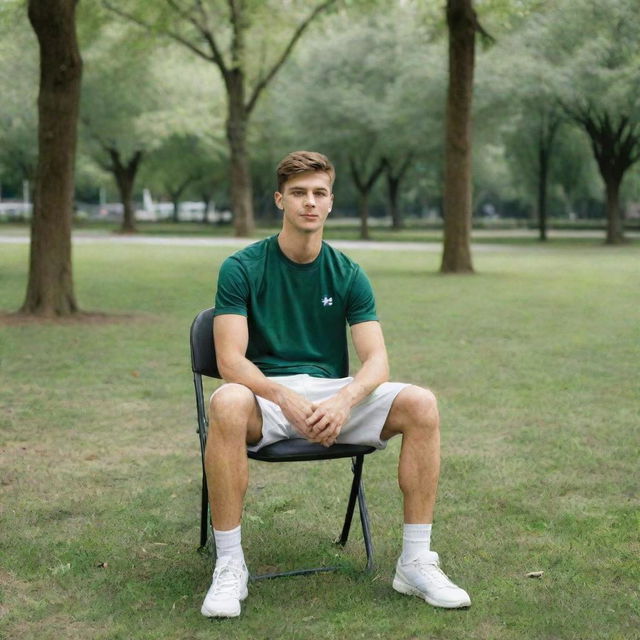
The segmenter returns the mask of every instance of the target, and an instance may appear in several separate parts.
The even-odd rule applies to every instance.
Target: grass
[[[440,611],[391,590],[390,581],[400,542],[400,495],[394,478],[400,442],[369,459],[364,469],[378,566],[373,576],[359,573],[365,558],[356,528],[345,551],[337,554],[344,572],[254,583],[240,620],[207,622],[198,612],[210,575],[210,558],[197,553],[200,467],[188,356],[187,331],[195,312],[211,304],[217,268],[229,249],[111,245],[107,242],[74,248],[76,291],[82,308],[113,313],[111,321],[9,324],[0,327],[0,637],[25,639],[369,638],[410,639],[631,639],[640,637],[640,515],[637,368],[639,360],[638,285],[640,251],[637,244],[615,249],[593,244],[477,253],[475,277],[438,277],[436,253],[352,251],[375,285],[395,378],[432,387],[439,397],[443,420],[443,465],[433,542],[447,572],[471,593],[474,605],[467,611]],[[335,559],[331,539],[338,534],[349,472],[344,462],[268,466],[253,462],[243,530],[246,553],[251,569],[292,568]],[[24,295],[28,247],[3,244],[0,259],[0,309],[17,309]],[[535,569],[546,572],[540,580],[524,577]]]

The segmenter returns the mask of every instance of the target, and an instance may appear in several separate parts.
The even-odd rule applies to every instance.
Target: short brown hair
[[[277,175],[278,191],[282,192],[283,187],[289,178],[294,175],[306,172],[311,172],[321,171],[325,172],[329,175],[332,186],[335,179],[335,168],[327,157],[321,153],[301,150],[289,153],[279,163],[277,169]]]

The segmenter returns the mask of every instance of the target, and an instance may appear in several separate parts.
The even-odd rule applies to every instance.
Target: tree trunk
[[[370,236],[368,222],[369,213],[368,200],[369,191],[360,191],[358,199],[358,210],[360,222],[360,238],[363,240],[369,240]]]
[[[393,164],[388,158],[382,160],[386,172],[389,212],[392,222],[392,230],[400,230],[404,227],[404,223],[399,206],[399,197],[400,185],[409,167],[414,154],[411,151],[406,157],[398,169],[394,173]]]
[[[547,203],[548,177],[554,141],[557,132],[561,122],[561,118],[555,108],[551,108],[545,105],[539,113],[540,117],[539,133],[538,138],[538,165],[537,169],[538,181],[537,207],[539,230],[539,239],[543,242],[547,240]]]
[[[28,0],[28,16],[39,43],[40,55],[40,86],[38,100],[38,153],[31,234],[29,274],[26,295],[20,313],[47,316],[70,315],[78,310],[73,287],[71,251],[71,231],[74,193],[74,171],[78,113],[81,83],[82,62],[76,37],[75,18],[76,0]]]
[[[241,71],[230,72],[230,78],[228,82],[228,115],[226,129],[230,150],[230,163],[231,201],[234,220],[235,236],[240,237],[249,237],[255,229],[252,198],[252,185],[249,156],[247,146],[247,129],[249,116],[244,103],[244,80]]]
[[[133,233],[137,232],[133,202],[133,190],[135,177],[127,173],[123,173],[117,179],[117,184],[121,202],[123,206],[123,217],[120,229],[120,233]]]
[[[389,212],[391,217],[393,230],[400,230],[404,228],[404,222],[400,210],[398,201],[399,199],[399,188],[401,180],[401,177],[391,175],[390,173],[387,173],[388,196],[389,202]]]
[[[546,205],[547,199],[547,180],[549,164],[549,159],[547,151],[543,144],[540,144],[539,151],[538,193],[538,199],[537,206],[538,210],[539,232],[539,241],[547,241],[547,209]]]
[[[475,37],[477,22],[472,0],[447,0],[446,14],[449,33],[449,81],[446,110],[445,165],[443,204],[444,214],[444,242],[441,273],[473,273],[470,242],[472,206],[471,157],[471,114],[475,52]]]
[[[368,205],[368,198],[371,191],[385,166],[385,162],[383,158],[365,179],[364,170],[360,171],[357,166],[355,159],[351,156],[349,160],[351,176],[359,193],[358,204],[358,208],[360,220],[360,238],[364,240],[370,239],[368,223],[368,216],[369,212]]]
[[[172,217],[172,221],[174,224],[179,222],[179,198],[180,197],[173,193],[172,198],[172,204],[173,208]]]
[[[209,224],[210,221],[209,216],[210,212],[209,211],[210,204],[212,199],[211,195],[207,193],[203,193],[201,196],[204,207],[203,210],[203,221],[202,219],[203,224]]]
[[[619,192],[622,179],[615,176],[607,176],[605,180],[607,225],[606,244],[621,244],[625,242],[624,233],[620,208]]]
[[[183,182],[173,188],[167,187],[165,182],[165,188],[171,197],[173,208],[173,223],[179,223],[179,213],[181,197],[189,185],[195,178],[193,176],[189,176],[183,180]]]
[[[108,151],[111,158],[111,165],[108,167],[114,176],[118,189],[121,202],[123,206],[123,218],[120,230],[121,233],[133,233],[137,232],[135,217],[135,211],[133,203],[133,196],[135,180],[142,156],[142,151],[136,151],[129,161],[125,164],[122,159],[118,150],[111,148]]]

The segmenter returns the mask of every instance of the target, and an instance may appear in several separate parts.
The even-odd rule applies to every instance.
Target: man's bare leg
[[[228,530],[238,526],[241,520],[244,497],[248,484],[248,464],[246,445],[260,440],[262,421],[260,411],[254,395],[247,387],[237,384],[226,384],[210,398],[209,429],[205,453],[205,466],[209,498],[214,528],[220,530]]]
[[[404,520],[406,524],[432,522],[440,468],[440,423],[436,398],[431,391],[414,386],[409,386],[401,391],[395,399],[380,437],[384,440],[402,433],[402,442],[398,470],[399,485],[404,497]]]
[[[226,384],[211,397],[209,416],[209,430],[205,452],[205,467],[216,545],[216,564],[211,585],[202,606],[202,614],[209,617],[237,617],[241,612],[240,602],[247,597],[248,571],[245,564],[241,546],[240,524],[244,498],[248,483],[248,464],[246,444],[260,440],[262,418],[254,395],[248,388],[238,384]]]
[[[435,606],[450,608],[466,607],[470,605],[470,598],[466,592],[452,583],[440,569],[438,554],[430,550],[430,536],[440,468],[440,422],[436,399],[431,391],[414,386],[410,386],[402,390],[395,399],[381,435],[382,440],[401,433],[402,441],[398,471],[398,480],[404,499],[404,516],[403,553],[397,562],[393,586],[399,592],[410,595],[416,595]]]

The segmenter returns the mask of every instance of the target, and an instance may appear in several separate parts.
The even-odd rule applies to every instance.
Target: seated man
[[[429,391],[409,384],[388,382],[387,354],[370,284],[360,266],[322,241],[323,227],[333,203],[334,167],[324,155],[301,150],[287,155],[277,167],[278,190],[274,202],[284,213],[281,233],[253,244],[226,259],[220,269],[215,306],[214,332],[219,370],[226,382],[211,397],[205,461],[217,556],[212,584],[202,605],[202,614],[209,617],[232,617],[240,615],[240,602],[247,597],[248,574],[243,555],[240,524],[248,476],[247,446],[255,450],[282,439],[302,437],[329,447],[333,442],[376,446],[382,450],[391,436],[402,435],[398,477],[404,500],[404,530],[402,554],[398,560],[392,588],[402,593],[419,596],[434,606],[453,608],[470,606],[469,594],[452,583],[439,568],[438,554],[430,550],[431,525],[439,473],[439,419],[435,396]],[[361,367],[354,377],[343,378],[347,322]]]

